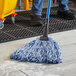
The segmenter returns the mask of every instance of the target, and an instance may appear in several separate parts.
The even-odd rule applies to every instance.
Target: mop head
[[[53,64],[57,63],[61,63],[62,62],[61,57],[61,51],[58,45],[55,41],[50,38],[49,37],[48,41],[43,41],[39,39],[34,40],[27,44],[23,47],[17,50],[16,49],[16,53],[15,51],[12,55],[11,53],[10,59],[12,59],[23,62],[26,61],[30,62],[43,63],[55,63]]]

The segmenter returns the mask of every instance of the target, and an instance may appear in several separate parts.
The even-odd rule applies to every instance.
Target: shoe
[[[30,16],[31,20],[30,21],[30,25],[36,25],[41,26],[42,24],[42,20],[40,15],[36,15],[32,14]]]
[[[72,20],[76,19],[76,15],[72,12],[69,10],[67,10],[62,12],[60,11],[57,12],[58,16],[68,20]]]

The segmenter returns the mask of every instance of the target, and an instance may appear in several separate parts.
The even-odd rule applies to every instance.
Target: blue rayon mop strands
[[[31,62],[42,63],[61,63],[62,62],[61,57],[61,51],[58,45],[55,41],[50,38],[49,37],[48,41],[43,41],[39,39],[34,40],[27,44],[23,47],[17,50],[16,49],[16,53],[15,51],[12,55],[11,53],[10,59],[15,59],[15,60],[24,62],[25,61]]]

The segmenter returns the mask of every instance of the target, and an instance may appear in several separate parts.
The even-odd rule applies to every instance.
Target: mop
[[[49,0],[48,3],[48,7],[47,12],[46,19],[43,31],[43,37],[42,35],[39,39],[38,37],[37,39],[32,41],[28,43],[24,46],[20,48],[10,55],[10,59],[13,59],[18,61],[25,62],[27,61],[28,62],[43,63],[50,63],[54,64],[61,63],[62,62],[61,55],[61,50],[57,42],[56,42],[51,38],[48,37],[48,32],[49,28],[48,30],[49,24],[49,20],[50,10],[51,4],[51,0]]]

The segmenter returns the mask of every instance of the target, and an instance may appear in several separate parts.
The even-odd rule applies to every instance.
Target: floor
[[[18,15],[16,17],[16,21],[14,25],[11,21],[11,16],[7,17],[7,19],[5,21],[4,25],[5,25],[3,29],[1,30],[0,31],[0,43],[6,42],[9,41],[21,39],[26,38],[38,36],[43,34],[43,28],[42,26],[30,26],[29,19],[30,21],[30,15],[28,15],[32,13],[29,11],[28,12],[24,11],[25,12],[18,12]],[[71,30],[76,28],[75,23],[76,25],[76,20],[65,20],[61,18],[60,19],[57,15],[57,9],[58,9],[56,6],[55,8],[51,8],[51,13],[50,11],[51,15],[51,16],[49,20],[50,21],[49,26],[49,34],[62,31],[68,30],[72,29]],[[45,18],[47,9],[43,9],[42,16],[43,26],[45,25]]]
[[[14,52],[17,49],[23,46],[27,43],[39,37],[40,36],[36,37],[29,38],[18,40],[13,41],[4,43],[0,43],[0,76],[76,76],[76,30],[69,30],[71,31],[66,31],[57,33],[49,34],[49,37],[51,37],[56,41],[57,41],[60,47],[61,47],[62,53],[62,58],[63,62],[59,64],[41,64],[31,63],[25,62],[23,63],[24,62],[11,61],[9,58],[10,54]]]
[[[10,54],[15,51],[17,51],[15,50],[23,46],[27,43],[39,37],[36,37],[25,39],[13,41],[9,42],[3,43],[0,44],[0,76],[22,76],[20,75],[25,76],[76,76],[76,30],[70,30],[72,31],[58,32],[60,33],[49,34],[49,37],[51,37],[58,42],[59,46],[61,47],[62,53],[62,58],[63,62],[59,64],[39,64],[33,63],[23,62],[25,63],[21,62],[13,61],[12,59],[12,62],[9,58]]]

